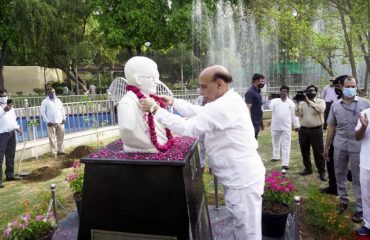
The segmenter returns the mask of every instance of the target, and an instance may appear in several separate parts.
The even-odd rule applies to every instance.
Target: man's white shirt
[[[16,120],[17,117],[16,116],[14,108],[6,112],[5,111],[3,108],[7,105],[0,105],[0,133],[10,132],[20,128]]]
[[[299,128],[299,121],[298,117],[295,116],[295,105],[294,103],[291,99],[287,98],[285,102],[280,98],[271,99],[270,106],[272,110],[271,131],[291,131],[292,124],[292,122],[295,128]]]
[[[362,140],[362,142],[360,154],[360,167],[369,171],[370,171],[370,129],[369,125],[366,129],[364,137]],[[365,113],[370,119],[370,108],[366,109],[361,112],[361,114],[363,117]],[[362,124],[361,123],[359,119],[356,127],[356,131],[360,129]]]
[[[229,187],[240,188],[246,187],[260,180],[265,175],[265,168],[257,152],[258,144],[254,136],[254,129],[251,120],[249,111],[243,99],[231,89],[221,97],[212,102],[208,103],[204,106],[198,106],[181,99],[175,99],[173,106],[180,114],[188,119],[175,115],[171,114],[164,109],[159,109],[156,114],[157,120],[176,133],[187,136],[199,136],[205,133],[205,144],[209,158],[209,166],[218,177],[221,183]]]
[[[54,124],[57,123],[62,123],[62,121],[66,119],[65,112],[63,105],[59,98],[56,97],[52,100],[48,97],[42,101],[41,106],[41,111],[44,122],[48,123],[50,122]]]

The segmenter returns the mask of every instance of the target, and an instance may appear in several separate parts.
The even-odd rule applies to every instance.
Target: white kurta
[[[288,98],[284,101],[280,98],[275,98],[277,99],[272,99],[270,105],[272,109],[271,134],[272,138],[273,152],[273,159],[280,159],[280,149],[281,147],[282,166],[289,166],[289,162],[291,142],[291,134],[292,122],[296,128],[299,128],[299,121],[295,114],[295,105],[293,101]]]
[[[215,101],[208,103],[204,107],[193,105],[185,100],[175,99],[173,107],[183,116],[189,117],[187,119],[171,114],[163,109],[158,110],[156,114],[157,120],[173,131],[179,134],[189,136],[199,136],[205,133],[205,144],[209,159],[209,165],[224,187],[225,191],[225,200],[227,208],[234,218],[235,234],[236,239],[242,240],[251,239],[261,239],[261,224],[262,198],[264,182],[265,168],[257,152],[258,144],[254,136],[254,131],[249,112],[243,99],[235,92],[231,89]]]

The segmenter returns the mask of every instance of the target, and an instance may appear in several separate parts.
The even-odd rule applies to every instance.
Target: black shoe
[[[356,223],[361,223],[363,220],[363,212],[361,211],[356,211],[352,217],[352,221]]]
[[[0,184],[0,188],[4,188],[5,186],[1,181]]]
[[[281,167],[282,169],[287,170],[289,169],[289,167],[285,165]]]
[[[66,155],[66,153],[64,152],[58,152],[57,155]]]
[[[361,227],[355,230],[356,234],[362,236],[370,236],[370,229],[364,226]]]
[[[310,171],[305,169],[305,170],[299,173],[301,176],[304,176],[312,174],[312,170]]]
[[[348,204],[343,203],[339,203],[338,208],[340,214],[347,210],[348,208]]]
[[[274,158],[270,160],[273,162],[279,161],[279,159],[274,159]]]
[[[10,177],[8,178],[7,176],[6,181],[17,181],[22,179],[23,178],[16,176],[12,176],[14,177]]]
[[[321,187],[320,192],[326,194],[330,194],[336,196],[338,196],[337,189],[335,189],[329,186],[330,187],[322,188]]]
[[[325,174],[320,174],[319,177],[321,181],[327,181],[327,178]]]

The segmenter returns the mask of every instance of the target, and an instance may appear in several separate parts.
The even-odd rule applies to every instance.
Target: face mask
[[[8,97],[6,96],[4,97],[0,97],[0,103],[3,104],[7,104]]]
[[[343,95],[346,97],[351,98],[355,96],[356,94],[356,88],[344,88],[343,91]]]
[[[262,89],[264,86],[264,84],[259,84],[259,88]]]
[[[50,93],[48,95],[50,99],[54,99],[55,95],[56,94]]]
[[[316,93],[307,93],[307,95],[306,93],[307,97],[311,99],[316,97]]]

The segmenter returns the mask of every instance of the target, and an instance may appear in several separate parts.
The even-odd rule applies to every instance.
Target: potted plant
[[[74,161],[72,165],[73,170],[70,174],[69,173],[65,179],[65,180],[69,185],[73,192],[73,196],[75,201],[78,213],[79,215],[81,210],[82,196],[82,192],[84,176],[84,172],[82,168],[81,169],[81,165],[80,161]]]
[[[283,174],[277,171],[273,171],[270,175],[266,177],[265,181],[265,185],[263,197],[262,208],[262,232],[264,236],[278,238],[284,235],[288,215],[290,211],[290,207],[293,202],[293,194],[296,190],[292,182],[287,179]]]
[[[9,223],[3,231],[2,235],[2,239],[13,240],[13,239],[32,240],[51,240],[56,228],[55,220],[52,213],[44,215],[33,212],[34,213],[27,213],[21,216],[17,219]]]

